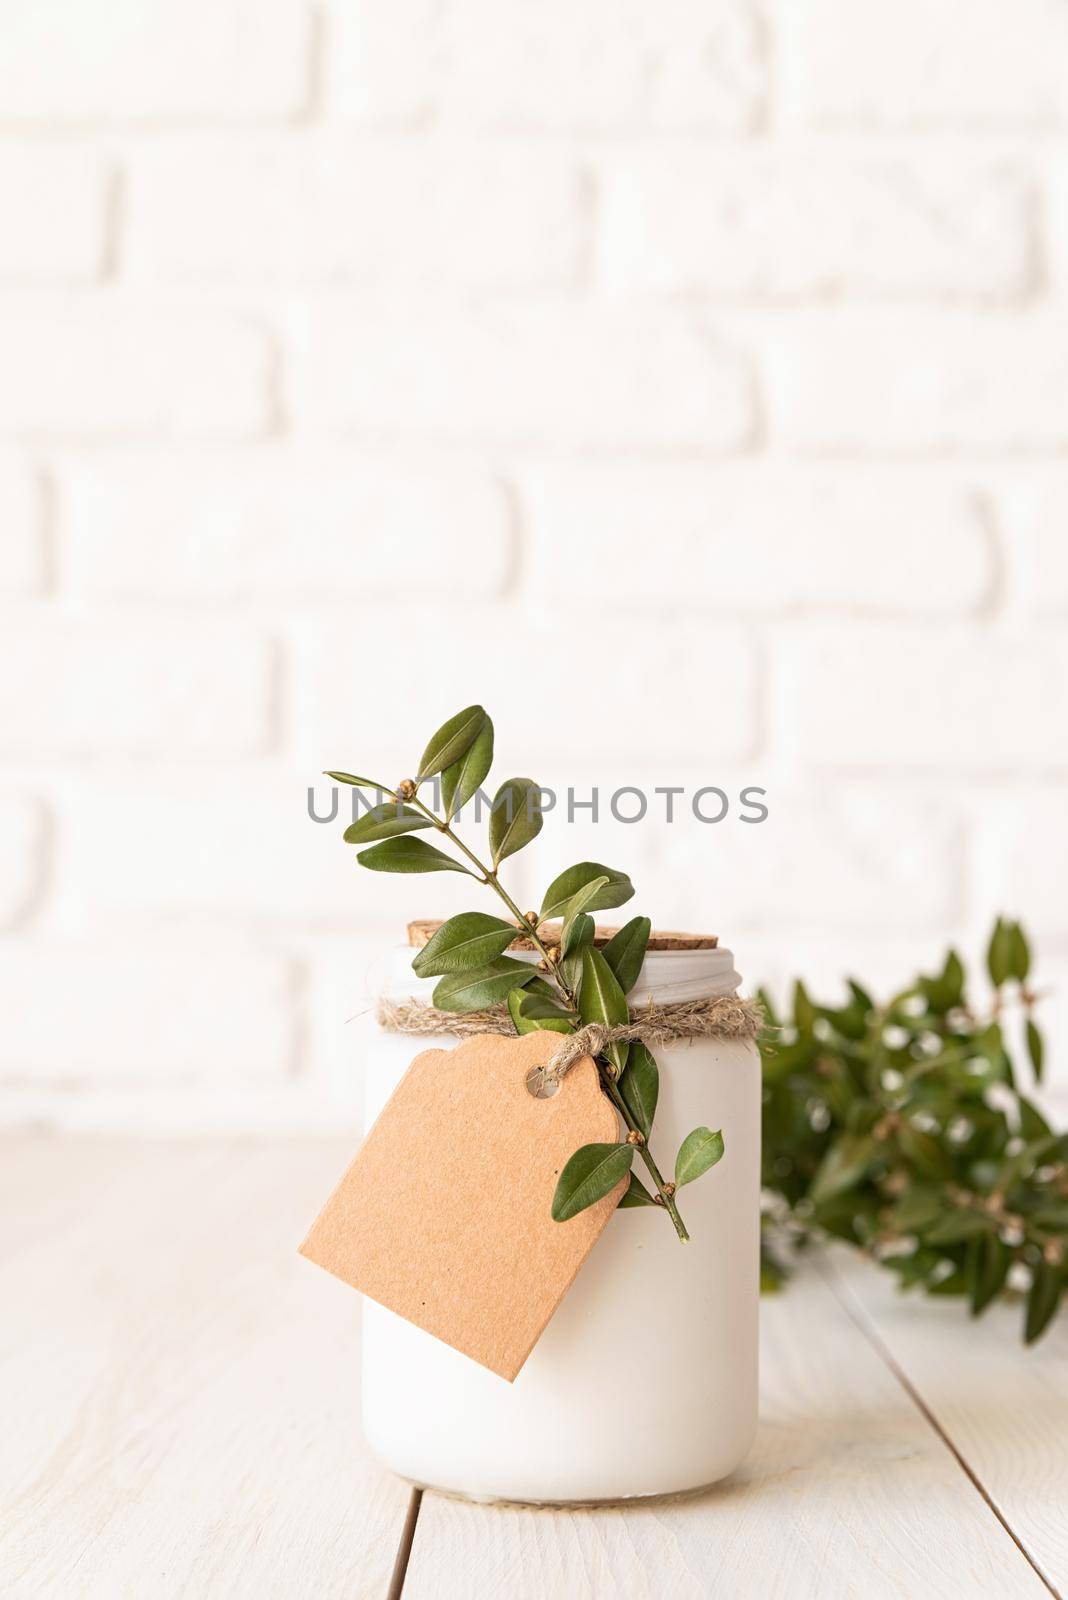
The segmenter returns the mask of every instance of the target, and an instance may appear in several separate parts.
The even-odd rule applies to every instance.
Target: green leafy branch
[[[340,770],[326,776],[384,796],[345,830],[345,841],[360,846],[356,861],[369,870],[402,873],[461,872],[493,890],[513,920],[473,910],[447,920],[411,962],[421,978],[438,977],[432,1001],[439,1010],[464,1013],[506,1003],[518,1035],[542,1029],[569,1035],[585,1024],[624,1025],[630,1020],[627,996],[640,975],[651,927],[648,917],[632,917],[601,950],[596,947],[593,913],[626,904],[635,891],[627,874],[592,862],[580,862],[561,873],[547,888],[539,912],[522,913],[499,879],[500,864],[535,839],[542,827],[541,788],[529,778],[506,779],[492,799],[488,826],[489,866],[474,853],[452,827],[459,813],[481,790],[493,761],[493,725],[482,706],[471,706],[451,717],[430,739],[414,777],[390,786]],[[689,1238],[675,1199],[677,1190],[709,1170],[724,1154],[722,1134],[698,1127],[685,1138],[677,1154],[673,1181],[665,1180],[648,1146],[659,1092],[659,1070],[652,1052],[642,1043],[611,1042],[596,1059],[600,1083],[628,1130],[625,1140],[584,1146],[564,1165],[552,1203],[552,1217],[563,1223],[602,1198],[630,1174],[620,1208],[659,1206],[668,1212],[680,1241]],[[536,966],[505,954],[517,938],[530,939],[540,958]],[[421,800],[419,789],[437,778],[442,815]],[[654,1186],[651,1193],[631,1171],[636,1151]],[[458,857],[413,834],[430,830],[460,853]],[[547,923],[562,919],[558,942],[553,942]]]
[[[902,1288],[964,1298],[977,1316],[1005,1291],[1026,1283],[1025,1340],[1033,1343],[1050,1324],[1068,1286],[1068,1134],[1056,1132],[1020,1087],[1006,1038],[1005,1018],[1018,1006],[1034,1080],[1041,1081],[1045,1047],[1034,1014],[1038,996],[1030,985],[1031,949],[1019,924],[999,917],[988,945],[987,968],[995,995],[987,1009],[970,1002],[964,964],[952,950],[938,973],[920,978],[881,1005],[858,983],[850,981],[845,1005],[816,1004],[800,981],[794,985],[791,1009],[780,1018],[765,993],[760,996],[773,1026],[763,1042],[763,1183],[765,1194],[765,1286],[775,1287],[783,1275],[776,1246],[829,1236],[856,1245],[896,1275]]]

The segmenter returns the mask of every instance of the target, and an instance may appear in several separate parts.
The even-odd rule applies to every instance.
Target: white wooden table
[[[751,1458],[734,1478],[697,1499],[630,1510],[559,1512],[477,1507],[411,1491],[375,1465],[360,1446],[356,1374],[357,1296],[295,1256],[303,1230],[350,1154],[347,1143],[147,1143],[0,1139],[0,1595],[102,1600],[381,1598],[403,1579],[404,1600],[689,1600],[712,1595],[773,1600],[1047,1596],[1068,1590],[1068,1326],[1028,1353],[1017,1344],[1019,1309],[999,1308],[975,1325],[954,1304],[897,1298],[872,1270],[835,1259],[814,1265],[763,1308],[762,1424]]]

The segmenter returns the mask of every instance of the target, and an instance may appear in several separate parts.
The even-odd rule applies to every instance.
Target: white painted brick
[[[349,304],[347,308],[322,304],[294,346],[292,404],[298,424],[354,429],[367,436],[424,434],[441,438],[477,437],[518,442],[699,449],[715,452],[746,447],[754,428],[752,376],[747,359],[694,320],[665,309],[600,308],[563,302],[503,304],[470,311],[418,304],[402,309]]]
[[[378,612],[352,619],[351,627],[306,626],[296,637],[292,720],[300,758],[311,771],[377,759],[376,752],[407,752],[414,763],[434,728],[460,706],[483,701],[498,730],[497,782],[538,762],[585,757],[604,762],[632,749],[653,761],[677,761],[693,748],[695,708],[714,704],[714,726],[705,734],[718,760],[747,759],[759,738],[759,683],[752,639],[746,629],[723,619],[651,618],[640,624],[592,625],[580,602],[599,603],[596,592],[573,590],[571,607],[557,598],[528,612],[504,606],[409,606],[402,619]],[[383,692],[368,693],[367,674],[382,672]],[[568,552],[560,548],[561,570],[566,583]],[[490,685],[488,663],[497,663]]]
[[[0,596],[30,595],[42,587],[44,579],[44,563],[40,524],[42,491],[27,463],[12,457],[0,456]]]
[[[52,120],[60,123],[183,120],[214,117],[224,120],[290,116],[305,106],[309,71],[309,17],[302,0],[109,0],[105,7],[86,8],[73,0],[11,0],[5,8],[3,53],[0,57],[0,98],[5,120]]]
[[[1042,618],[1068,617],[1068,475],[1063,470],[1033,471],[999,485],[993,497],[993,517],[1006,551],[1009,590],[1014,603],[1030,615]]]
[[[870,929],[874,904],[885,933],[943,927],[960,912],[964,862],[960,813],[946,802],[925,800],[880,783],[842,783],[824,788],[781,782],[757,759],[742,763],[724,760],[713,738],[705,755],[691,748],[655,767],[643,765],[644,750],[638,741],[629,759],[544,764],[538,776],[560,796],[532,853],[541,860],[535,899],[554,874],[576,860],[593,859],[627,870],[636,888],[634,902],[598,918],[606,924],[639,913],[649,914],[659,926],[718,933],[729,947],[737,931],[753,932],[769,925],[819,931],[831,920],[841,932]],[[724,790],[730,806],[722,822],[702,822],[693,812],[693,795],[710,785]],[[649,806],[641,820],[625,823],[612,814],[612,795],[625,786],[641,788]],[[742,790],[751,786],[764,788],[768,817],[762,822],[743,821]],[[596,821],[584,809],[567,818],[567,786],[587,800],[596,785],[600,798]],[[622,816],[637,816],[641,802],[629,793],[616,802]],[[654,792],[667,784],[685,790],[672,800],[672,822],[666,820],[666,798]],[[722,803],[709,793],[699,801],[699,810],[711,818]],[[751,940],[749,977],[760,946]]]
[[[813,313],[766,332],[771,435],[802,451],[887,453],[962,450],[1023,452],[1061,449],[1068,444],[1068,363],[1063,356],[1063,319],[1044,314],[995,314],[979,317],[960,311],[843,312],[825,316]]]
[[[0,1011],[5,1019],[0,1045],[0,1077],[10,1081],[54,1081],[58,1084],[135,1082],[146,1086],[173,1081],[249,1084],[285,1076],[293,1070],[295,1045],[295,975],[286,960],[241,941],[217,937],[192,945],[158,937],[102,940],[97,938],[36,940],[0,946]]]
[[[742,0],[711,0],[699,7],[686,0],[665,0],[653,7],[640,0],[587,0],[579,7],[560,0],[504,6],[491,0],[366,0],[360,7],[341,1],[332,11],[329,92],[331,106],[358,118],[422,124],[433,118],[478,127],[607,129],[632,126],[744,131],[758,124],[763,112],[766,70],[761,39],[762,6]]]
[[[244,436],[263,431],[269,420],[270,345],[264,329],[237,316],[162,308],[146,311],[82,300],[45,309],[35,300],[16,310],[9,299],[0,311],[0,341],[5,357],[0,367],[0,430],[22,433],[104,435],[165,433]]]
[[[48,820],[41,804],[27,795],[3,792],[0,796],[0,930],[20,927],[34,912],[47,887]]]
[[[508,582],[513,559],[509,508],[503,487],[484,471],[453,466],[426,467],[358,460],[349,452],[297,452],[268,449],[221,457],[216,453],[92,453],[70,460],[59,472],[57,501],[66,581],[86,592],[125,599],[230,600],[256,595],[289,599],[430,595],[491,597]]]
[[[270,733],[272,662],[266,642],[231,623],[210,622],[200,616],[179,621],[158,618],[129,623],[100,616],[91,623],[55,621],[6,630],[0,649],[0,747],[6,755],[76,756],[86,758],[123,752],[139,755],[249,754],[263,750]]]
[[[755,464],[548,467],[519,474],[520,512],[526,535],[526,574],[532,593],[548,604],[560,586],[560,551],[566,551],[568,582],[576,592],[596,594],[600,605],[770,613],[841,608],[870,613],[933,614],[974,611],[985,603],[994,585],[993,560],[978,497],[968,486],[928,469],[869,467],[806,468],[769,461]]]
[[[14,143],[0,146],[0,279],[8,281],[58,282],[91,280],[99,276],[103,265],[105,244],[106,168],[98,153],[84,146]]]
[[[1044,270],[1050,291],[1061,301],[1068,286],[1068,177],[1059,142],[1050,140],[1039,155],[1037,138],[1031,142],[1032,157],[1039,156],[1036,165],[1042,174],[1043,194],[1042,230],[1044,237]]]
[[[977,809],[975,888],[976,898],[993,916],[999,912],[1020,918],[1036,941],[1068,937],[1068,901],[1063,890],[1068,877],[1068,830],[1064,827],[1068,809],[1068,784],[1035,783],[1024,788],[1018,786],[986,793]],[[1040,963],[1040,954],[1036,956],[1036,970]]]
[[[976,628],[945,625],[939,629],[872,624],[840,625],[783,634],[775,657],[777,738],[801,760],[826,766],[900,771],[928,768],[970,774],[1057,771],[1068,768],[1068,723],[1063,714],[1068,695],[1068,640],[1060,634],[1032,631],[1023,639]]]
[[[379,139],[319,132],[223,141],[213,136],[150,144],[133,153],[126,206],[129,269],[136,277],[180,281],[301,279],[504,286],[566,285],[577,277],[582,246],[582,186],[576,161],[565,150],[529,144]]]
[[[795,114],[826,124],[914,126],[937,125],[1035,127],[1063,125],[1068,104],[1068,14],[1059,0],[1016,0],[1009,18],[1002,0],[855,0],[844,6],[834,0],[805,0],[804,4],[783,4],[778,13],[783,32],[779,54],[785,105]]]
[[[726,154],[706,146],[636,147],[605,159],[598,255],[604,282],[611,289],[782,297],[845,294],[892,297],[945,295],[1010,296],[1029,289],[1033,274],[1029,191],[1018,174],[988,162],[911,155],[897,158],[844,156],[794,144],[775,156]]]
[[[244,776],[225,769],[198,770],[195,782],[182,771],[83,782],[65,796],[61,818],[63,915],[70,927],[122,930],[164,921],[195,943],[199,926],[254,923],[292,941],[303,930],[325,930],[346,937],[372,929],[389,944],[401,941],[406,923],[415,916],[442,917],[483,904],[487,892],[462,875],[442,872],[414,879],[370,871],[356,864],[356,851],[340,837],[351,818],[351,790],[339,785],[338,819],[320,824],[307,815],[307,789],[314,785],[319,813],[328,816],[331,788],[321,768],[362,756],[385,783],[400,776],[402,763],[395,756],[396,729],[387,745],[374,745],[357,720],[342,739],[324,747],[305,768],[255,770]],[[369,671],[382,683],[391,675],[391,664],[369,660],[360,665],[365,689]],[[423,726],[405,731],[412,746],[424,738]],[[508,881],[524,883],[522,864]],[[415,766],[419,749],[402,764]]]

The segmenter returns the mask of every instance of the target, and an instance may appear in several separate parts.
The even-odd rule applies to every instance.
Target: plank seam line
[[[1065,1600],[1061,1594],[1012,1526],[986,1487],[899,1363],[848,1287],[841,1281],[830,1262],[824,1258],[820,1262],[820,1270],[842,1308],[880,1357],[931,1428],[953,1457],[964,1474],[1018,1549],[1054,1600]]]
[[[421,1506],[423,1494],[422,1488],[412,1488],[404,1524],[401,1533],[392,1573],[385,1600],[401,1600]]]

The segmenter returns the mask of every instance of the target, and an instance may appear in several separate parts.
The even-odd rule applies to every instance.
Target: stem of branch
[[[644,1140],[636,1147],[655,1185],[662,1202],[671,1217],[680,1241],[687,1242],[690,1237],[683,1222],[672,1193],[668,1191],[665,1181]],[[641,1132],[630,1113],[614,1081],[599,1062],[602,1087],[629,1128],[633,1132]]]
[[[548,970],[563,994],[570,1009],[577,1010],[577,998],[538,933],[537,927],[529,923],[500,882],[494,870],[488,867],[466,846],[449,825],[415,796],[410,802],[430,820],[438,830],[455,845],[482,876],[482,881],[492,887],[540,952]],[[643,1138],[638,1151],[656,1187],[660,1201],[670,1216],[680,1241],[688,1242],[689,1236],[674,1199]],[[641,1133],[618,1089],[607,1063],[598,1058],[597,1065],[602,1088],[631,1132]]]

